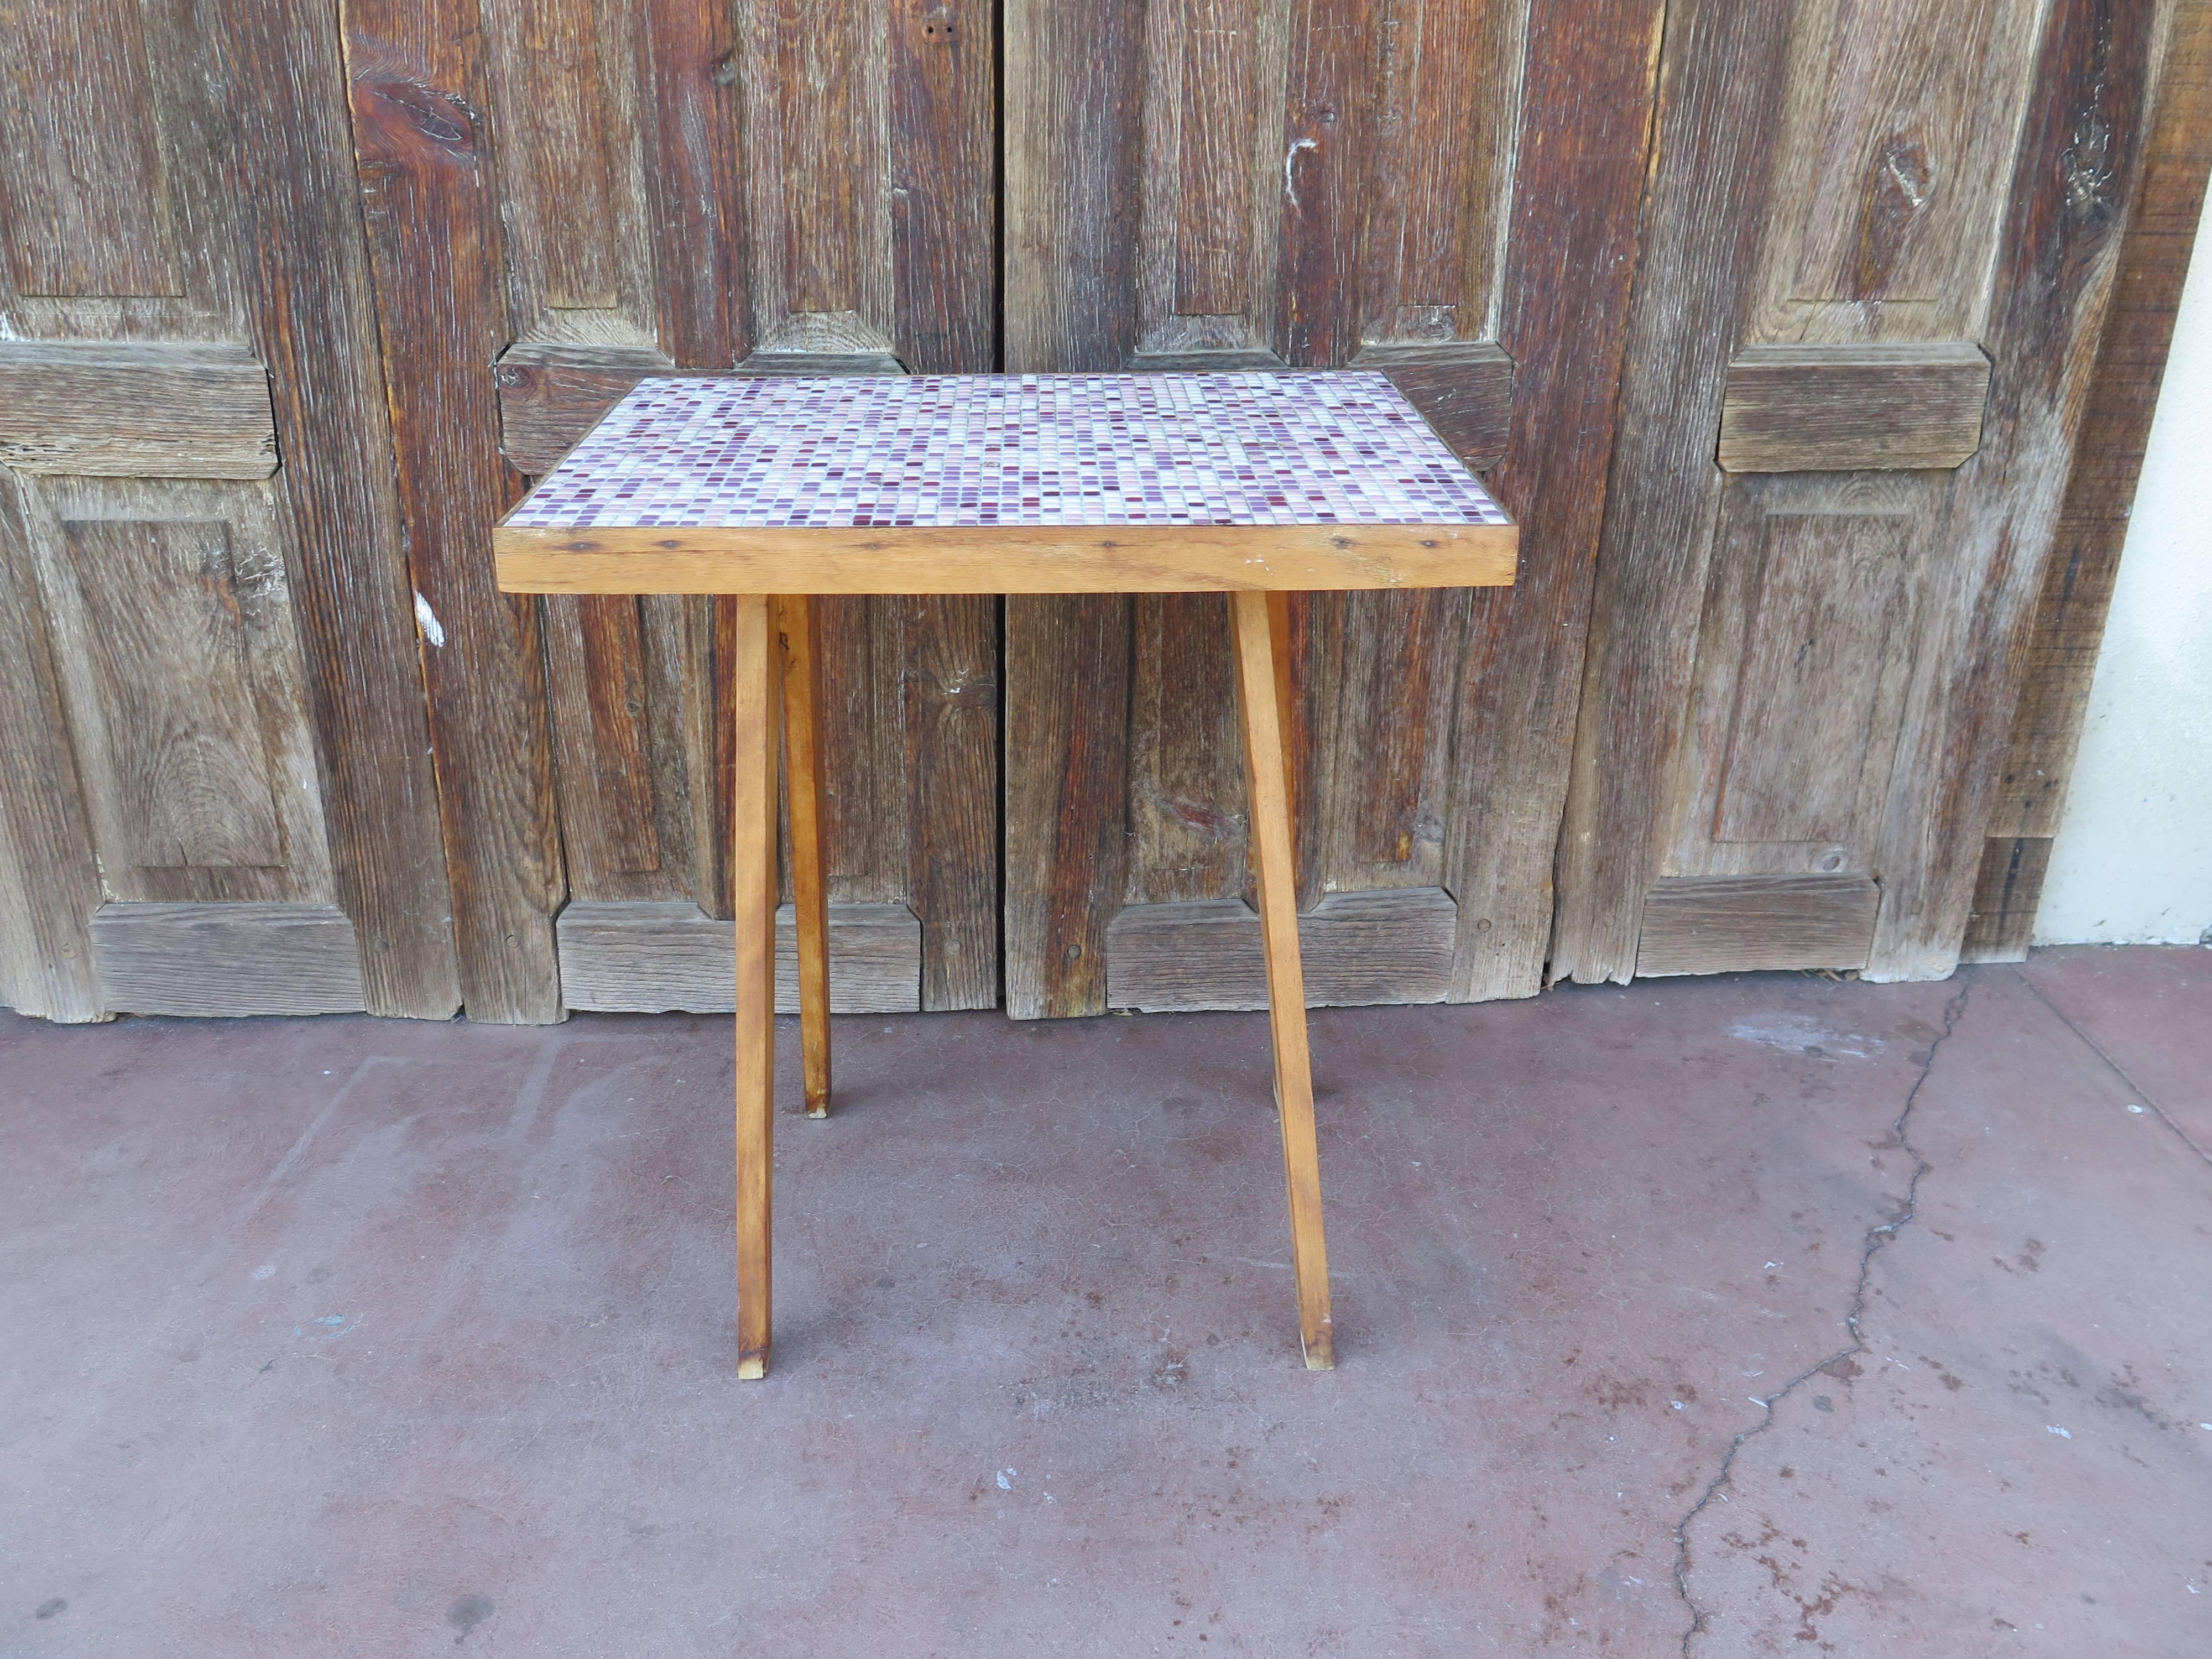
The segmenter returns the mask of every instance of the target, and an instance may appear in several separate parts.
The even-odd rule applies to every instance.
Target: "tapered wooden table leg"
[[[1304,987],[1296,910],[1296,882],[1286,749],[1289,667],[1287,648],[1278,638],[1285,608],[1268,593],[1238,591],[1229,595],[1239,708],[1243,724],[1249,786],[1249,844],[1256,879],[1267,975],[1273,1059],[1305,1363],[1312,1370],[1333,1368],[1334,1357]]]
[[[820,663],[816,606],[809,595],[777,597],[775,617],[781,659],[786,765],[788,789],[805,1103],[810,1117],[827,1116],[831,1091],[823,762],[819,737]]]
[[[747,595],[736,598],[732,699],[735,750],[732,859],[735,928],[735,1051],[737,1240],[740,1378],[760,1378],[767,1372],[772,1322],[772,1204],[775,914],[776,906],[778,678],[769,597]]]

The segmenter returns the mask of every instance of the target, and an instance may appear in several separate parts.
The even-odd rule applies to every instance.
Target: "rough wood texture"
[[[344,9],[352,104],[398,465],[416,600],[436,619],[423,656],[465,1007],[479,1020],[531,1023],[562,1017],[551,919],[565,892],[547,729],[544,660],[537,607],[499,594],[481,552],[494,521],[522,490],[499,453],[499,416],[491,366],[507,336],[500,215],[488,178],[489,139],[479,113],[490,104],[476,5],[459,0],[428,6],[368,0]]]
[[[728,918],[714,919],[687,901],[575,901],[565,907],[557,922],[564,995],[571,1011],[731,1012],[733,1008],[733,925]],[[832,904],[828,908],[830,1011],[834,1013],[913,1012],[921,1010],[922,927],[907,906],[893,903]],[[775,1012],[792,1015],[800,1012],[794,908],[786,904],[776,910]]]
[[[2140,186],[2124,239],[2112,301],[2051,556],[2029,638],[2025,676],[1961,957],[1969,961],[2021,960],[2031,935],[2051,837],[2057,832],[2180,296],[2203,213],[2208,172],[2212,172],[2212,5],[2195,0],[2179,8]]]
[[[1880,902],[1879,888],[1864,875],[1783,875],[1663,878],[1645,898],[1635,972],[1645,976],[1756,969],[1862,968],[1867,960]]]
[[[493,534],[500,586],[511,592],[875,594],[894,586],[951,595],[1385,589],[1506,585],[1514,576],[1518,529],[1512,525],[1397,525],[1000,526],[988,532],[938,526],[892,529],[603,528],[584,531],[501,526]]]
[[[1720,425],[1718,464],[1729,471],[1759,473],[1953,468],[1967,459],[1978,446],[1991,365],[1978,346],[1964,342],[1875,345],[1769,345],[1747,348],[1729,367]]]
[[[1662,101],[1629,343],[1569,794],[1559,852],[1559,904],[1550,974],[1587,983],[1632,975],[1645,894],[1656,876],[1654,844],[1673,731],[1689,689],[1697,631],[1693,621],[1718,511],[1722,476],[1711,463],[1729,361],[1742,331],[1788,60],[1790,8],[1678,0],[1668,9]]]
[[[1514,362],[1504,349],[1491,343],[1400,343],[1367,344],[1352,357],[1351,367],[1382,370],[1421,413],[1436,432],[1471,469],[1486,470],[1495,466],[1505,454],[1511,431]]]
[[[514,470],[533,477],[545,474],[644,377],[670,372],[675,366],[657,351],[635,347],[564,347],[528,344],[513,346],[500,357],[495,377],[499,398],[501,450]]]
[[[267,368],[283,465],[276,478],[289,531],[288,590],[301,639],[338,902],[359,932],[365,1001],[370,1012],[448,1018],[460,1000],[419,652],[392,465],[392,441],[350,139],[339,91],[346,83],[333,12],[304,0],[203,0],[167,81],[179,100],[180,147],[206,169],[214,235],[234,254],[251,351]]]
[[[1659,241],[1638,242],[1638,216],[1648,175],[1662,19],[1671,40],[1675,23],[1657,0],[1533,0],[1498,338],[1516,364],[1511,432],[1504,459],[1488,480],[1493,494],[1527,531],[1514,591],[1474,597],[1461,671],[1443,881],[1461,903],[1453,1000],[1533,995],[1543,983],[1553,933],[1553,869],[1577,854],[1560,844],[1593,607],[1593,575],[1612,493],[1607,474],[1618,442],[1650,443],[1681,411],[1639,409],[1643,426],[1619,440],[1632,286]],[[1732,111],[1733,118],[1755,123],[1755,106]]]
[[[1981,451],[1960,471],[1943,532],[1948,557],[1928,599],[1917,679],[1908,696],[1898,766],[1878,854],[1884,897],[1868,976],[1885,980],[1942,977],[1957,965],[2000,787],[2028,639],[2089,391],[2129,212],[2139,180],[2172,5],[2106,0],[2055,0],[2044,32],[2021,139],[2017,186],[2007,207],[1984,341],[1996,366]]]
[[[296,903],[105,903],[91,918],[90,936],[106,1006],[118,1012],[184,1017],[218,1017],[359,1012],[365,1005],[360,951],[353,923],[335,905]]]
[[[1328,895],[1297,919],[1308,1007],[1442,1002],[1449,994],[1457,907],[1440,888],[1410,888]],[[1268,1006],[1259,914],[1239,898],[1127,905],[1115,916],[1107,931],[1109,1006],[1138,1010],[1261,1009]]]
[[[137,0],[70,0],[64,5],[10,5],[0,9],[0,61],[8,64],[8,95],[0,100],[0,239],[18,292],[38,296],[164,296],[181,291],[144,25]]]
[[[1996,838],[1986,839],[1960,955],[1961,962],[2024,962],[2033,939],[2038,907],[2053,845],[2051,836]]]
[[[268,477],[277,466],[267,373],[244,349],[222,346],[0,341],[0,465],[31,474],[248,479]]]
[[[1281,608],[1264,593],[1242,592],[1230,595],[1231,646],[1237,665],[1237,705],[1244,740],[1253,857],[1267,985],[1276,1104],[1279,1120],[1304,1361],[1309,1369],[1331,1369],[1334,1355],[1307,1022],[1300,952],[1285,714],[1291,697],[1287,653],[1278,650],[1273,635]]]
[[[0,471],[0,1000],[18,1012],[75,1024],[108,1017],[94,975],[88,921],[102,897],[79,767],[69,737],[59,679],[44,617],[35,556],[14,477]]]
[[[329,900],[332,896],[298,647],[285,589],[280,543],[257,491],[233,486],[76,486],[38,504],[55,516],[45,574],[48,624],[62,653],[62,678],[107,893],[124,900]],[[79,516],[100,509],[130,516]]]

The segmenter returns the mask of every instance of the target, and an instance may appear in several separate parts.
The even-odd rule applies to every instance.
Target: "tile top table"
[[[778,710],[787,744],[806,1102],[811,1116],[826,1115],[830,1089],[815,594],[1224,592],[1243,731],[1302,1340],[1308,1365],[1328,1368],[1334,1353],[1292,870],[1292,788],[1283,742],[1291,686],[1285,613],[1290,592],[1510,584],[1518,534],[1507,515],[1383,374],[1322,370],[1187,374],[807,378],[692,377],[643,380],[538,484],[494,533],[500,586],[521,592],[737,595],[733,673],[739,1376],[764,1376],[770,1340],[774,915],[776,897]]]

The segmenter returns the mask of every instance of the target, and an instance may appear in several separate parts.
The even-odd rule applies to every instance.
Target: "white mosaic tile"
[[[1386,377],[1372,371],[1183,374],[802,378],[665,378],[643,380],[535,489],[507,522],[527,527],[820,527],[1508,523],[1507,516]]]

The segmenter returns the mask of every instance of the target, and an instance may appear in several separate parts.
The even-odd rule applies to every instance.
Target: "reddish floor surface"
[[[592,1017],[535,1030],[339,1018],[55,1028],[0,1015],[0,1656],[410,1655],[1316,1656],[2212,1654],[2212,953],[2063,951],[1936,985],[1875,987],[1780,975],[1559,991],[1525,1004],[1318,1012],[1314,1024],[1341,1368],[1300,1368],[1260,1016],[1156,1017],[1017,1026],[993,1015],[841,1019],[837,1116],[779,1119],[777,1352],[766,1382],[735,1381],[727,1033],[716,1018]]]

